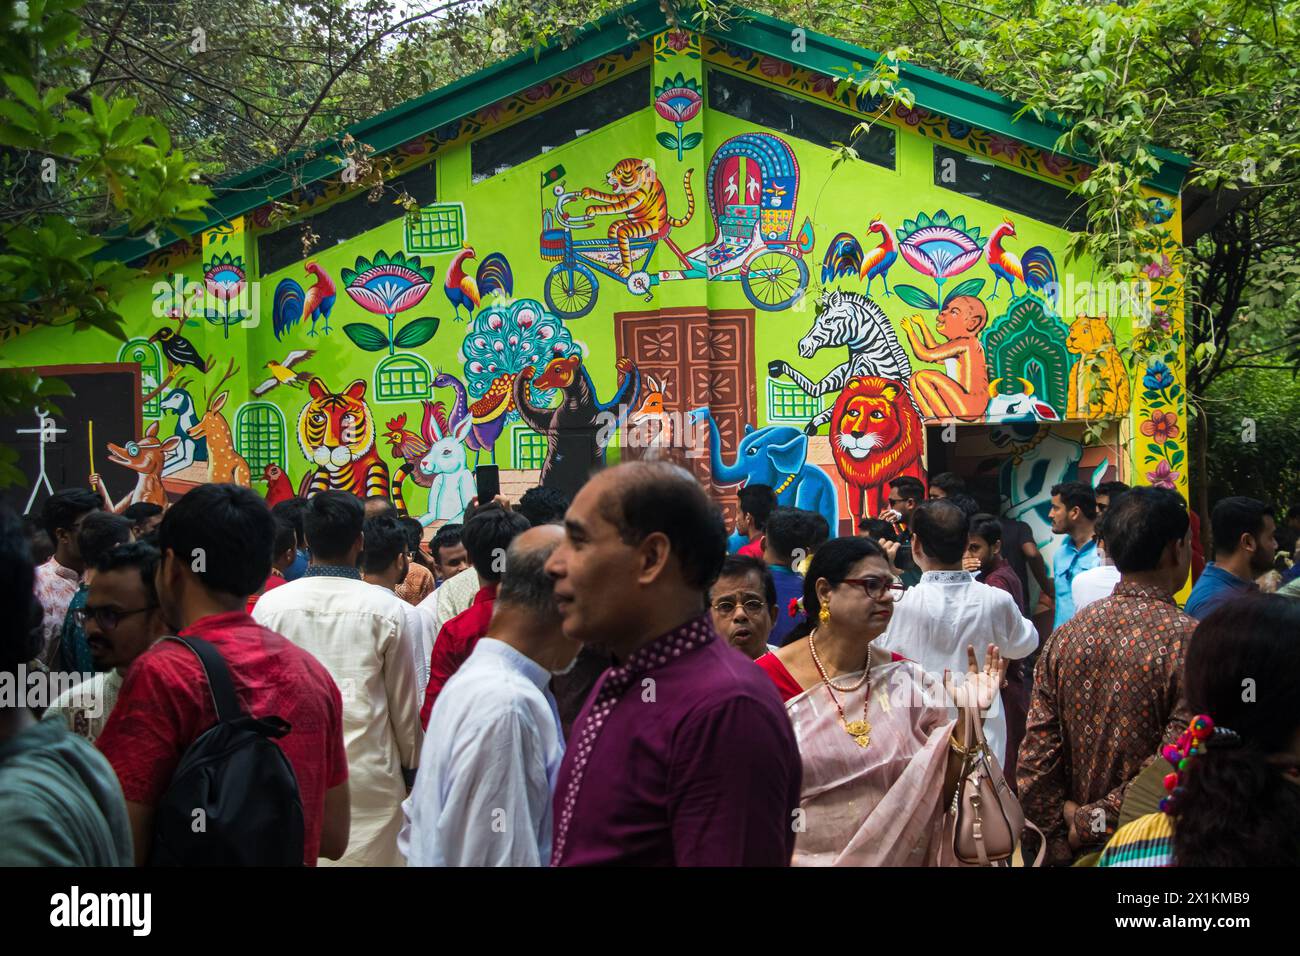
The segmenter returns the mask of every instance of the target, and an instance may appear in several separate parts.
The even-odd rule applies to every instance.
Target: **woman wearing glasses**
[[[774,681],[793,723],[803,762],[803,782],[793,865],[935,865],[952,861],[943,836],[944,813],[954,798],[965,742],[965,721],[949,719],[948,705],[973,708],[976,721],[997,695],[1007,666],[994,645],[989,647],[984,670],[977,668],[973,647],[969,649],[966,680],[955,686],[947,673],[942,687],[913,662],[871,646],[889,623],[895,597],[900,590],[883,550],[868,538],[834,538],[815,553],[805,575],[803,604],[808,623],[800,626],[790,643],[756,661]]]

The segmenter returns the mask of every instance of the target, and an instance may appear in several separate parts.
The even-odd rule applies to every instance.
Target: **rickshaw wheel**
[[[746,296],[756,308],[766,311],[777,311],[787,308],[799,299],[807,287],[809,276],[807,265],[801,258],[779,250],[768,250],[758,254],[745,264],[741,277],[741,283]]]
[[[567,318],[579,318],[589,313],[594,306],[598,292],[597,278],[592,271],[580,263],[574,263],[571,267],[559,262],[547,275],[544,287],[544,298],[551,311]]]

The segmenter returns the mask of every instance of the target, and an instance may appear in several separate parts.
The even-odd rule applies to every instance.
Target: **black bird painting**
[[[202,359],[190,341],[169,327],[162,327],[147,341],[160,343],[163,354],[172,365],[189,365],[204,373],[210,369],[211,363]]]

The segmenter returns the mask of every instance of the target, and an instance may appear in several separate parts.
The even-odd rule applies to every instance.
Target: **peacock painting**
[[[498,252],[491,253],[480,262],[474,276],[466,274],[464,264],[477,256],[473,247],[466,247],[456,254],[448,267],[445,277],[444,293],[453,306],[455,319],[461,321],[459,310],[463,306],[471,317],[484,298],[494,293],[500,293],[507,297],[513,294],[513,277],[511,268],[505,256]]]
[[[536,300],[522,299],[487,308],[477,314],[467,329],[461,351],[468,399],[466,403],[474,421],[474,440],[469,445],[477,452],[490,449],[495,459],[494,447],[496,439],[508,424],[520,420],[513,403],[512,392],[515,377],[526,367],[542,368],[553,358],[581,354],[581,350],[560,318],[549,312]],[[532,388],[528,396],[534,404],[543,407],[551,405],[555,391]],[[452,387],[451,375],[434,382]],[[453,419],[464,413],[458,404],[453,409]]]

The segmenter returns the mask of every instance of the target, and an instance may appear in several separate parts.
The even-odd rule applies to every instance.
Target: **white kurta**
[[[102,731],[117,700],[124,678],[115,668],[106,672],[97,673],[87,680],[63,692],[49,707],[46,714],[57,713],[64,718],[70,730],[93,743]]]
[[[422,701],[428,684],[431,658],[431,648],[433,635],[428,633],[428,618],[416,607],[402,600],[412,652],[416,678],[417,699]]]
[[[1113,565],[1103,564],[1079,573],[1072,582],[1071,589],[1076,613],[1089,604],[1111,595],[1115,587],[1120,582],[1120,571]]]
[[[966,571],[926,571],[920,582],[898,598],[889,627],[874,644],[916,662],[942,685],[944,669],[963,675],[967,672],[967,645],[973,645],[979,662],[983,666],[988,644],[995,644],[1006,659],[1017,660],[1026,657],[1038,646],[1038,635],[1032,623],[1022,616],[1013,598],[1006,591],[978,582]],[[1004,761],[1006,742],[1005,716],[999,695],[986,715],[983,731],[999,764]],[[955,709],[950,708],[950,716],[956,717]]]
[[[424,599],[417,607],[426,617],[426,631],[430,636],[430,650],[443,625],[453,617],[469,608],[482,585],[474,568],[468,567],[445,581],[431,594]]]
[[[254,609],[254,619],[315,656],[338,684],[343,700],[343,731],[348,760],[351,803],[351,830],[347,854],[335,865],[402,866],[404,861],[396,846],[402,820],[401,803],[407,793],[401,769],[416,767],[422,738],[414,654],[406,623],[405,603],[390,591],[360,580],[334,576],[312,576],[297,579],[261,595]],[[322,857],[320,865],[332,865]]]
[[[401,843],[410,866],[544,866],[549,863],[552,837],[552,794],[565,749],[555,700],[549,689],[550,673],[514,648],[493,638],[483,638],[440,694],[432,712],[421,755],[421,768],[410,796],[403,806],[406,817]]]

